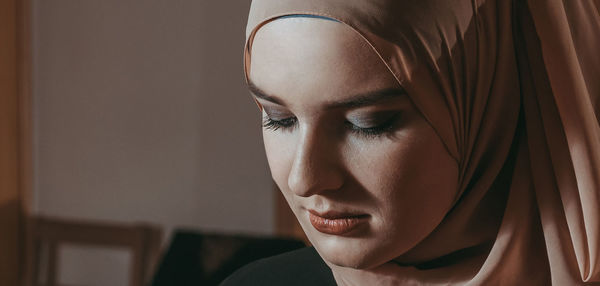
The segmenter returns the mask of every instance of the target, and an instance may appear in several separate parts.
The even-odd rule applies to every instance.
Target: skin
[[[356,269],[375,269],[397,258],[412,248],[434,230],[452,206],[457,189],[458,166],[433,129],[411,102],[409,96],[403,93],[399,84],[371,47],[352,28],[338,22],[311,18],[287,18],[273,21],[260,28],[253,41],[249,74],[254,97],[265,117],[288,125],[263,128],[264,143],[271,173],[312,244],[329,266]],[[310,223],[308,209],[320,211],[337,210],[367,215],[368,219],[360,227],[345,235],[332,235],[319,232]],[[394,90],[393,95],[365,105],[336,105],[379,90]],[[377,135],[361,132],[359,128],[387,125],[385,132]]]

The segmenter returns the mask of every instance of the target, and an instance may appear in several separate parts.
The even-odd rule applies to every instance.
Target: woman
[[[600,1],[500,0],[351,1],[347,0],[254,0],[249,15],[245,56],[245,68],[248,84],[264,118],[264,143],[272,175],[314,247],[250,264],[229,278],[223,285],[582,285],[600,283],[600,130],[597,117],[600,83],[593,78],[600,70]]]

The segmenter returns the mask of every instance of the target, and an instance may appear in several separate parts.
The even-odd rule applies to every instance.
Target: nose
[[[343,184],[343,180],[342,165],[340,161],[338,148],[335,144],[335,140],[331,139],[325,132],[318,133],[317,130],[303,131],[296,149],[288,178],[288,186],[292,192],[299,196],[306,197],[326,191],[339,189]]]

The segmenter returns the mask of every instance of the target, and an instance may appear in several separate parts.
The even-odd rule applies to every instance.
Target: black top
[[[309,285],[320,286],[337,286],[330,269],[321,258],[313,247],[307,247],[301,249],[259,260],[249,264],[238,270],[226,279],[220,286],[235,286],[242,285],[246,286],[259,285],[270,285],[301,286]]]
[[[152,282],[151,286],[216,286],[238,269],[254,261],[306,247],[302,241],[286,238],[258,237],[243,235],[215,234],[200,232],[193,230],[175,230],[169,247],[160,264]]]

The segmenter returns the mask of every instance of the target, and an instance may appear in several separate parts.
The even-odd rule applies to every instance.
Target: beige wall
[[[33,5],[34,202],[34,210],[40,214],[68,217],[123,221],[149,221],[159,223],[168,229],[184,226],[203,230],[268,234],[273,232],[273,204],[272,187],[260,134],[260,116],[243,84],[242,59],[245,23],[250,1],[182,0],[34,0]],[[108,280],[97,284],[120,285],[116,281]]]

